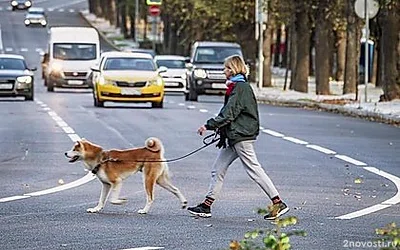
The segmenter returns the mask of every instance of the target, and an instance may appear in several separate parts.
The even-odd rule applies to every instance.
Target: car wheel
[[[97,90],[94,88],[93,89],[93,94],[94,106],[97,107],[104,107],[104,101],[99,101],[96,93]]]
[[[25,101],[33,101],[34,99],[34,93],[32,89],[32,92],[25,96]]]
[[[163,108],[163,100],[160,102],[152,102],[152,108]]]
[[[15,11],[17,9],[14,7],[12,7],[12,11]]]
[[[46,81],[47,85],[47,88],[48,92],[54,92],[54,86],[52,82],[50,81]]]
[[[185,93],[184,96],[185,94],[185,101],[189,101],[189,93]]]
[[[194,91],[196,90],[190,89],[189,88],[188,100],[191,101],[196,101],[197,103],[198,99],[198,94]]]

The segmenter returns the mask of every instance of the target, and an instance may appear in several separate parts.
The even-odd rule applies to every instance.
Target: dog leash
[[[203,138],[203,143],[204,145],[180,157],[164,160],[141,160],[131,161],[134,162],[165,162],[165,163],[169,162],[173,162],[186,158],[211,145],[220,140],[220,137],[218,137],[218,134],[219,133],[215,132]],[[97,173],[101,164],[108,162],[120,162],[124,161],[116,158],[108,158],[104,160],[103,160],[98,164],[90,171],[94,174],[96,174]]]

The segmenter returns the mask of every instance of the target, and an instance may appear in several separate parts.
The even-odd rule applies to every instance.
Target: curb
[[[86,22],[93,28],[96,29],[99,34],[102,38],[103,39],[111,46],[115,49],[115,50],[120,51],[120,48],[115,45],[108,37],[96,27],[92,25],[92,24],[86,17],[82,12],[81,10],[79,13],[79,14],[85,21]]]
[[[350,108],[346,108],[340,105],[336,105],[320,103],[307,101],[294,101],[296,100],[281,101],[273,99],[261,98],[257,98],[259,103],[268,104],[277,106],[292,107],[308,108],[316,110],[320,110],[333,113],[341,114],[353,117],[362,118],[366,119],[370,121],[380,122],[392,125],[399,126],[400,128],[400,117],[397,117],[390,115],[381,114],[365,110],[359,109]]]

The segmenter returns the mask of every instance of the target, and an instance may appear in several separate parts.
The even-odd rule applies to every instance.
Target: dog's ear
[[[157,152],[161,150],[161,143],[157,138],[151,137],[149,138],[145,141],[145,147],[151,151],[153,152]]]

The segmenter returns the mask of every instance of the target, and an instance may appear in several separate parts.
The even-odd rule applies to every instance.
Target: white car
[[[45,12],[43,8],[33,7],[31,7],[26,14],[24,22],[25,26],[36,25],[41,25],[42,27],[46,27],[47,23],[47,20]]]
[[[165,84],[165,91],[170,92],[182,92],[182,93],[186,92],[186,66],[185,57],[181,56],[173,55],[157,55],[154,59],[158,67],[163,66],[167,68],[167,72],[161,73]]]

